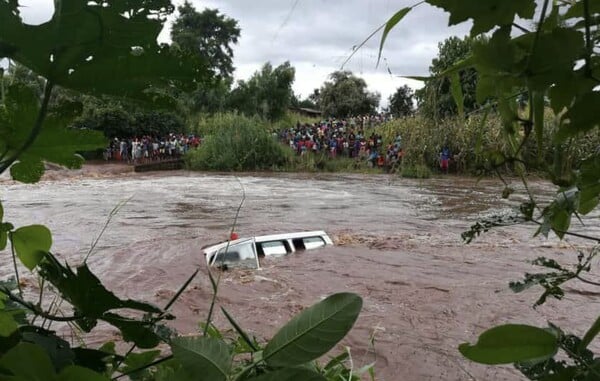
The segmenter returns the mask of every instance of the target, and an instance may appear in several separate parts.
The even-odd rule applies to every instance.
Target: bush
[[[205,137],[202,144],[197,150],[190,151],[186,156],[186,162],[189,169],[199,170],[239,171],[250,170],[279,170],[285,167],[290,162],[292,153],[279,143],[273,135],[269,133],[260,119],[247,117],[235,114],[223,114],[201,119],[198,124],[196,132]]]

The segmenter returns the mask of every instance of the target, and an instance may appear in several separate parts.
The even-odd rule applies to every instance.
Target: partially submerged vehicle
[[[308,232],[298,232],[292,233],[257,236],[249,238],[242,238],[224,242],[218,244],[203,248],[204,255],[209,266],[215,266],[224,268],[233,267],[238,267],[261,268],[261,262],[266,258],[284,256],[296,252],[316,249],[334,244],[325,231],[310,231]]]

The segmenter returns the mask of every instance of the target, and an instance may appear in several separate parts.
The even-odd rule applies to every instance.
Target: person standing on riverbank
[[[450,154],[451,156],[450,150],[447,144],[445,144],[442,149],[441,153],[440,154],[440,166],[442,173],[448,174]]]

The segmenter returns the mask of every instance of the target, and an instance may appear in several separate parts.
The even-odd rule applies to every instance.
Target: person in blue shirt
[[[440,154],[440,167],[443,173],[448,173],[449,166],[449,162],[451,155],[450,148],[446,145],[444,145]]]

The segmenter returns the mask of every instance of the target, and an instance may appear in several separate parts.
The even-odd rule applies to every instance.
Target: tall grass
[[[512,131],[505,127],[497,114],[491,112],[489,115],[477,114],[463,120],[457,118],[447,119],[438,123],[432,120],[418,116],[394,120],[382,126],[381,131],[385,142],[393,142],[397,135],[400,135],[405,155],[401,167],[410,168],[426,167],[431,168],[439,168],[439,153],[446,143],[452,152],[451,171],[474,174],[484,174],[491,171],[495,164],[502,162],[501,157],[510,157],[515,154],[524,135],[522,129]],[[557,160],[552,142],[559,125],[559,118],[548,109],[545,115],[544,132],[541,142],[541,148],[544,156],[538,157],[538,142],[534,132],[519,152],[519,158],[527,163],[527,170],[540,171],[549,170]],[[590,154],[600,147],[600,135],[595,132],[576,139],[566,152],[566,157],[561,158],[563,172],[569,170],[575,161]],[[509,161],[499,169],[505,172],[512,172],[515,164]]]

